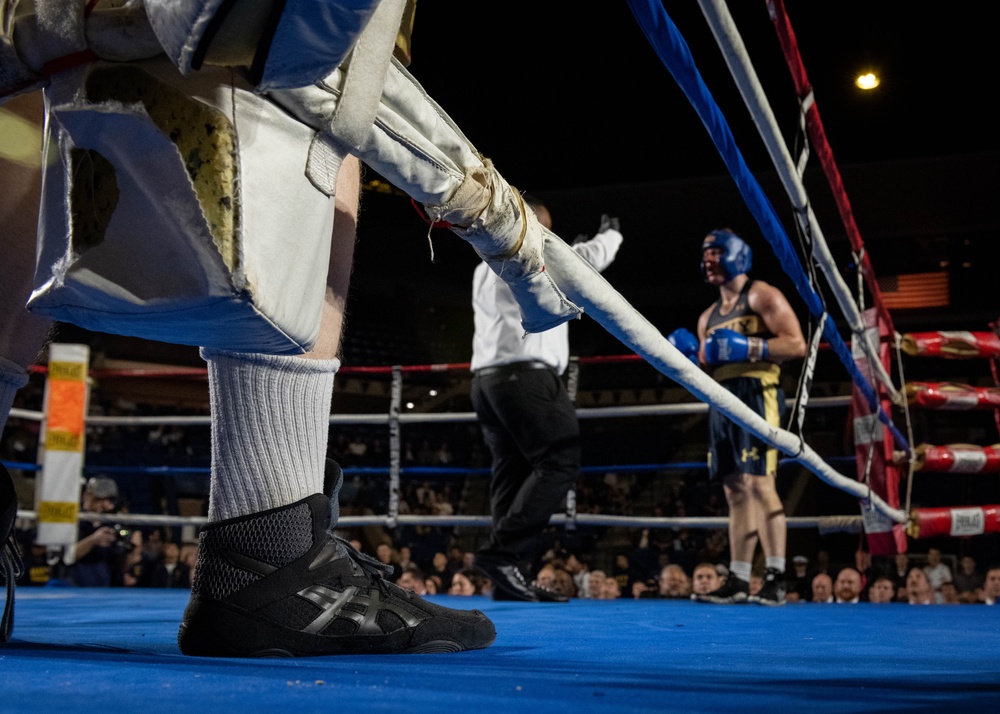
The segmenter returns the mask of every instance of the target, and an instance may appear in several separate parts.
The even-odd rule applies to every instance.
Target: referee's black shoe
[[[546,589],[537,587],[529,582],[523,571],[515,560],[507,557],[485,553],[476,553],[474,566],[493,582],[493,600],[498,601],[552,602],[568,602],[569,598]]]

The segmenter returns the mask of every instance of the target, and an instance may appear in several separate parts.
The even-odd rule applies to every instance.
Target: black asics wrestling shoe
[[[15,588],[16,582],[23,572],[23,567],[13,531],[18,509],[17,497],[12,478],[4,466],[0,462],[0,581],[5,587],[5,599],[0,620],[0,642],[9,641],[13,629]]]
[[[692,599],[698,602],[717,604],[739,604],[748,602],[749,592],[749,582],[740,579],[734,575],[730,574],[726,579],[722,586],[709,593],[701,594],[693,594]]]
[[[773,606],[777,606],[785,604],[786,589],[784,577],[784,574],[773,568],[768,568],[765,573],[763,586],[757,594],[748,596],[748,602],[765,605]]]
[[[243,657],[287,657],[347,654],[405,654],[453,652],[488,647],[496,637],[495,625],[480,611],[449,609],[426,601],[384,579],[381,563],[352,549],[350,545],[330,532],[330,499],[318,493],[295,504],[208,525],[202,531],[192,595],[179,630],[178,643],[182,653],[198,656]]]

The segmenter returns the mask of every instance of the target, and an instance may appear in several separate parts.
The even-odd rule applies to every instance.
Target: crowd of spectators
[[[89,586],[155,588],[190,588],[193,582],[198,546],[196,542],[180,544],[166,538],[161,527],[122,529],[107,548],[104,557],[108,565],[108,577],[105,583],[83,578],[76,562],[71,562],[62,548],[53,548],[37,543],[34,529],[19,531],[18,544],[20,548],[24,567],[17,584],[21,587],[62,586]]]
[[[902,553],[893,558],[870,558],[860,550],[856,560],[863,567],[832,565],[821,550],[814,563],[805,555],[794,556],[794,570],[788,574],[788,603],[824,603],[837,604],[874,603],[945,604],[994,604],[1000,595],[1000,565],[990,565],[981,569],[971,556],[961,557],[961,578],[942,562],[940,549],[931,547],[925,557],[926,565],[910,565],[910,556]],[[545,553],[534,584],[570,598],[589,599],[691,599],[692,594],[712,592],[729,575],[723,561],[701,561],[689,568],[678,563],[667,562],[652,574],[633,565],[627,553],[619,553],[610,569],[591,568],[587,559],[561,548]],[[474,568],[475,553],[453,547],[434,553],[430,567],[413,561],[410,547],[395,548],[387,542],[377,553],[381,561],[398,565],[398,583],[421,594],[490,595],[492,584]],[[763,585],[762,573],[755,573],[751,581],[751,593]]]

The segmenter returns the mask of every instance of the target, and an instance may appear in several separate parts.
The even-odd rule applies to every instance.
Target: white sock
[[[766,568],[776,570],[780,573],[784,573],[786,566],[786,557],[771,556],[766,558]]]
[[[28,383],[29,376],[26,370],[20,366],[0,356],[0,432],[1,434],[11,411],[16,392]]]
[[[731,561],[729,569],[731,574],[743,581],[749,582],[752,571],[752,563],[743,561]]]
[[[212,426],[212,468],[208,521],[214,522],[286,505],[323,491],[333,384],[340,360],[317,360],[294,357],[202,349],[201,354],[208,364]]]

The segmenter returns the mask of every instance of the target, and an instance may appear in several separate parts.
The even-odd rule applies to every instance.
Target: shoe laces
[[[376,586],[382,592],[388,594],[390,582],[385,578],[393,572],[393,568],[373,557],[356,550],[347,540],[330,532],[330,537],[340,546],[340,550],[355,563],[368,578],[370,583]]]

